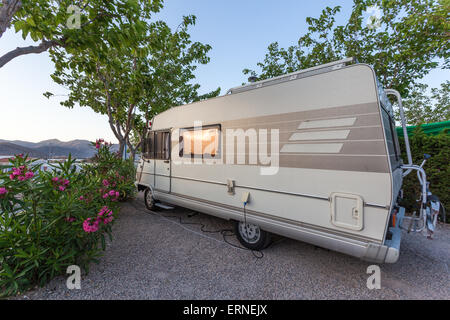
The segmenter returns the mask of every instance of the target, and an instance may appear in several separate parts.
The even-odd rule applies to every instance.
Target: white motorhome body
[[[395,206],[402,183],[402,170],[392,108],[371,67],[365,64],[349,64],[349,59],[232,89],[226,95],[170,109],[154,117],[144,146],[143,155],[137,170],[137,183],[139,190],[147,190],[146,200],[150,206],[156,201],[182,206],[201,212],[240,222],[247,233],[255,225],[263,230],[307,242],[375,262],[396,262],[399,255],[400,231],[392,220],[393,213],[400,218],[405,209]]]

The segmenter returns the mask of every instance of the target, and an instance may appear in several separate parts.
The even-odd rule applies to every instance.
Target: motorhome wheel
[[[147,188],[145,191],[144,196],[144,200],[146,208],[149,210],[155,211],[157,208],[155,205],[155,201],[153,197],[153,193],[151,188]]]
[[[261,250],[265,248],[269,245],[270,241],[270,234],[262,229],[257,225],[241,222],[235,222],[235,232],[238,239],[241,244],[247,248],[254,250]]]

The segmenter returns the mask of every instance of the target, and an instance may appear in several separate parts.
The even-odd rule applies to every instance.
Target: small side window
[[[391,166],[394,170],[398,166],[400,157],[399,150],[398,142],[396,134],[395,127],[391,118],[387,112],[383,107],[382,109],[383,125],[385,133],[388,150]]]
[[[142,153],[146,159],[154,159],[154,132],[149,132],[146,139],[144,141],[142,148]]]
[[[393,137],[394,148],[395,152],[396,160],[398,161],[400,158],[400,150],[398,138],[397,133],[395,127],[395,125],[392,119],[390,119],[391,132]]]
[[[170,132],[156,132],[155,135],[155,159],[169,160],[170,158]]]

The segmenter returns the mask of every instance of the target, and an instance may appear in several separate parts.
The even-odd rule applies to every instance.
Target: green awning
[[[436,135],[438,134],[445,129],[450,129],[450,125],[450,121],[443,121],[445,122],[441,122],[426,124],[424,124],[420,126],[425,133],[425,134],[430,135]],[[417,126],[407,126],[408,137],[412,135],[414,130]],[[398,137],[403,137],[403,128],[401,127],[396,127]],[[448,134],[450,130],[447,131]]]

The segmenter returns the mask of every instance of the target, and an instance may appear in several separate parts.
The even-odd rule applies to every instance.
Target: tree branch
[[[32,53],[38,54],[48,50],[49,48],[54,46],[57,45],[57,41],[52,41],[42,40],[42,41],[38,46],[18,47],[16,49],[12,50],[9,52],[0,57],[0,68],[13,59],[19,56]]]

